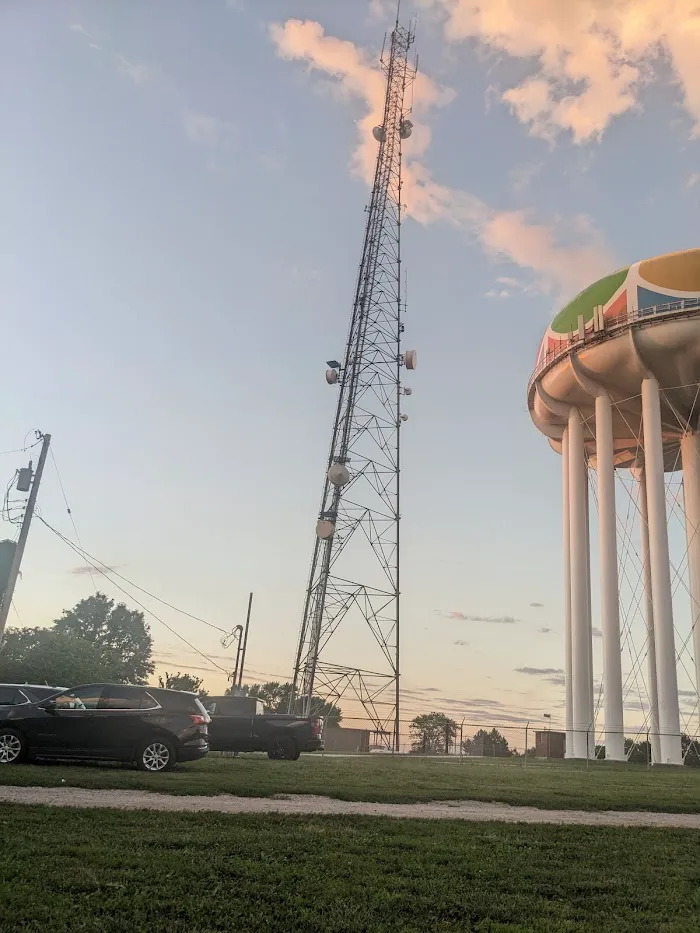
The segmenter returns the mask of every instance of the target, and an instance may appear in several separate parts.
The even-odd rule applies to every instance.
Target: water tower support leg
[[[586,759],[593,711],[590,707],[590,627],[588,586],[586,485],[587,479],[584,445],[583,424],[580,412],[572,406],[568,426],[569,455],[570,540],[571,544],[571,619],[572,641],[572,690],[573,698],[574,758]]]
[[[650,708],[649,727],[652,764],[660,763],[661,759],[659,727],[657,684],[657,674],[652,586],[650,560],[648,516],[645,471],[640,468],[632,470],[639,483],[639,502],[641,551],[645,600],[645,612],[647,639],[648,688]]]
[[[564,593],[565,649],[565,721],[566,735],[565,758],[574,758],[573,706],[572,653],[571,602],[571,549],[570,526],[569,469],[569,443],[568,428],[564,430],[562,441],[562,482],[563,498],[562,502],[563,524]]]
[[[664,467],[661,427],[659,384],[653,376],[642,380],[642,396],[644,451],[646,468],[648,520],[656,651],[661,763],[681,765],[682,761],[675,647],[665,494]]]
[[[698,694],[698,714],[699,720],[698,729],[700,733],[700,435],[696,433],[684,435],[681,441],[681,450],[683,478],[687,547],[691,604],[691,612],[696,681],[696,687]]]
[[[625,761],[622,685],[616,528],[615,484],[613,444],[612,407],[609,395],[605,392],[597,395],[595,405],[597,478],[598,482],[600,578],[601,601],[601,624],[603,636],[603,662],[605,729],[605,759]]]

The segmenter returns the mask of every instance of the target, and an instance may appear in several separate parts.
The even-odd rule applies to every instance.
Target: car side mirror
[[[48,700],[40,704],[40,708],[44,710],[49,713],[54,713],[57,708],[57,703],[53,700]]]

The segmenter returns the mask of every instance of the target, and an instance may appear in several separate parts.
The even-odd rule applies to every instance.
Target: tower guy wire
[[[400,551],[400,431],[407,416],[401,412],[402,398],[412,392],[401,385],[402,368],[415,369],[416,351],[401,352],[404,306],[401,288],[402,143],[413,131],[404,97],[416,74],[407,59],[414,40],[413,27],[403,28],[397,21],[381,63],[387,81],[382,122],[372,130],[378,151],[348,336],[343,361],[329,360],[325,380],[339,391],[293,675],[290,710],[310,715],[315,695],[331,703],[346,695],[360,703],[384,747],[399,749]],[[331,662],[328,649],[342,654],[343,663]]]

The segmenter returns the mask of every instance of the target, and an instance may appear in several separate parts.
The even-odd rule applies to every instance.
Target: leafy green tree
[[[458,727],[456,722],[442,713],[436,712],[415,716],[410,725],[410,730],[412,749],[413,753],[432,754],[448,754],[457,734]]]
[[[108,661],[113,671],[113,678],[119,682],[144,683],[154,670],[152,658],[152,637],[142,612],[128,609],[124,603],[116,603],[101,592],[77,603],[73,609],[64,611],[62,617],[54,622],[54,629],[58,634],[69,635],[86,641],[98,648],[103,658]]]
[[[626,738],[624,744],[625,753],[629,762],[641,764],[648,764],[651,759],[651,751],[649,741],[637,742],[629,738]],[[604,745],[602,750],[604,755]]]
[[[497,729],[493,728],[490,732],[484,729],[479,729],[471,739],[468,739],[463,742],[463,749],[466,754],[474,756],[495,757],[509,757],[513,754],[506,739]]]
[[[242,688],[244,693],[249,696],[261,699],[267,709],[274,713],[288,713],[292,687],[292,683],[268,682],[267,683],[247,685]],[[342,711],[338,706],[328,703],[321,698],[314,696],[312,700],[312,714],[324,718],[326,725],[338,725],[342,719]],[[226,692],[231,693],[231,687]]]
[[[682,752],[684,757],[684,763],[686,766],[700,768],[700,741],[693,739],[684,733],[681,737]]]
[[[98,646],[87,640],[49,628],[8,629],[5,634],[5,640],[0,651],[0,681],[12,683],[30,683],[69,687],[87,683],[115,681],[116,675],[112,660],[104,655]]]
[[[159,686],[162,688],[197,693],[201,696],[207,696],[207,691],[202,690],[203,679],[194,675],[186,673],[179,672],[176,674],[165,673],[165,678],[159,675]]]

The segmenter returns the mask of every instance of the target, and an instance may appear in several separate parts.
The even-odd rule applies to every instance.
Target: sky
[[[383,88],[376,62],[396,7],[381,0],[154,0],[118,4],[107,0],[7,0],[0,8],[0,282],[5,324],[0,452],[21,449],[35,428],[52,433],[56,462],[82,546],[139,586],[227,631],[244,619],[249,590],[255,593],[248,657],[248,680],[290,678],[336,396],[324,381],[324,361],[343,353],[375,147],[370,134]],[[406,342],[420,355],[402,445],[402,662],[405,716],[435,708],[475,722],[561,721],[563,649],[561,571],[560,461],[529,421],[525,392],[541,336],[557,309],[594,278],[649,255],[696,246],[700,183],[700,13],[695,0],[403,0],[402,21],[416,16],[419,69],[405,169],[407,215],[402,246],[407,282]],[[109,579],[92,580],[73,551],[40,522],[34,523],[15,597],[14,624],[45,625],[97,587],[116,598],[140,599],[149,611],[159,670],[188,670],[203,676],[210,693],[224,689],[232,658],[212,630],[130,589],[128,598]],[[41,517],[72,540],[76,538],[52,460],[39,497]],[[32,453],[1,454],[0,478],[7,482]],[[194,652],[164,624],[192,643],[218,666]]]

